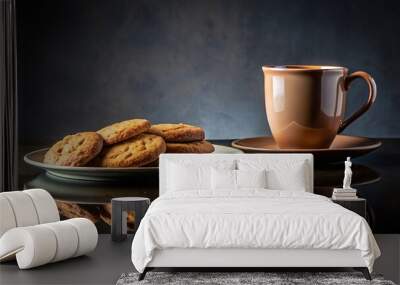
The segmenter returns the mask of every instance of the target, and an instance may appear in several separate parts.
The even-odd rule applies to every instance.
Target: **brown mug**
[[[349,75],[346,67],[326,66],[298,65],[288,65],[286,66],[263,66],[265,85],[265,103],[268,122],[274,139],[280,148],[303,149],[314,149],[329,148],[336,135],[341,132],[369,109],[375,100],[377,92],[374,80],[368,73],[359,70]],[[352,81],[357,78],[362,78],[367,82],[369,90],[368,100],[355,112],[349,118],[344,119],[347,92]]]

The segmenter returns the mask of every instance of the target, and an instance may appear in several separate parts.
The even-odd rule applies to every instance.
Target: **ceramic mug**
[[[359,70],[349,75],[346,67],[330,66],[292,65],[286,66],[263,66],[265,85],[265,103],[268,122],[274,139],[280,148],[301,149],[318,149],[329,148],[336,135],[357,119],[368,110],[375,101],[377,92],[374,80],[368,73]],[[368,100],[361,107],[348,118],[344,119],[347,92],[351,83],[358,78],[362,78],[367,82],[369,90]]]

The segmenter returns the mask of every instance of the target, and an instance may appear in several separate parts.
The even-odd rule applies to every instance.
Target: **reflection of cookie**
[[[57,206],[60,213],[63,217],[68,218],[74,218],[79,217],[86,218],[90,220],[94,223],[98,222],[98,217],[97,217],[93,214],[85,209],[81,206],[77,204],[73,203],[58,201],[56,201]]]
[[[140,135],[115,145],[109,147],[105,147],[97,159],[95,159],[95,165],[106,167],[135,167],[148,164],[158,159],[158,156],[166,150],[166,146],[163,138],[155,135],[147,134],[140,134]]]
[[[103,205],[101,210],[100,213],[100,217],[106,224],[111,225],[112,210],[112,206],[111,203],[107,203]],[[134,230],[135,217],[135,213],[131,211],[128,211],[127,216],[127,223],[128,229]]]
[[[116,123],[109,126],[103,128],[96,132],[101,135],[107,145],[114,144],[126,140],[130,138],[146,131],[150,128],[151,125],[149,121],[144,119],[131,119],[133,120],[128,120]]]
[[[158,135],[164,138],[168,142],[186,142],[203,140],[205,136],[204,130],[202,128],[195,126],[179,123],[181,124],[161,124],[153,125],[148,132]]]
[[[150,163],[143,165],[143,167],[158,167],[159,165],[159,159],[156,160]]]
[[[166,152],[169,153],[210,153],[214,151],[214,146],[210,143],[207,141],[203,140],[203,141],[184,143],[167,143],[167,148]]]
[[[46,163],[64,166],[83,166],[96,156],[101,150],[103,145],[103,141],[102,137],[98,134],[94,132],[83,132],[72,135],[65,136],[61,141],[59,141],[50,148],[45,155],[43,162]]]

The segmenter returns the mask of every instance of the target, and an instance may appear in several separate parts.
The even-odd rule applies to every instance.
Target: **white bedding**
[[[247,189],[242,191],[237,191],[227,196],[216,197],[198,196],[197,191],[186,191],[182,193],[175,192],[164,194],[153,202],[141,223],[134,238],[132,246],[132,261],[136,269],[141,273],[151,260],[155,249],[176,248],[257,248],[322,249],[359,249],[367,267],[372,271],[374,260],[379,256],[380,252],[367,222],[360,216],[332,202],[328,198],[306,192],[288,191]]]

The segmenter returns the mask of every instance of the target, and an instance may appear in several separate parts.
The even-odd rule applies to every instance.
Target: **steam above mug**
[[[359,70],[349,75],[346,67],[327,66],[293,65],[286,66],[263,66],[265,85],[265,102],[268,121],[273,137],[280,148],[303,149],[314,149],[329,148],[336,135],[341,132],[370,108],[376,98],[376,85],[373,79],[368,73]],[[368,99],[359,109],[348,118],[344,119],[347,92],[352,81],[357,78],[362,78],[367,82],[369,90]]]

